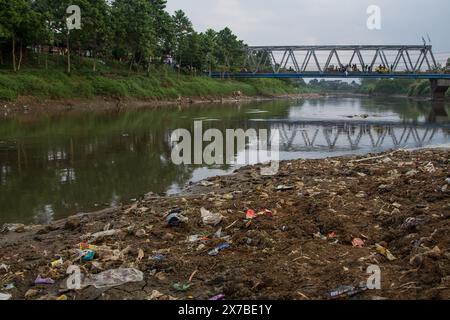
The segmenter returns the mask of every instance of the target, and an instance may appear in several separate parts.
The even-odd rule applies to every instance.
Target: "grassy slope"
[[[95,96],[111,96],[161,100],[166,99],[174,99],[180,97],[210,97],[231,96],[234,92],[239,91],[248,96],[265,96],[298,93],[302,90],[284,81],[269,79],[259,79],[242,81],[222,80],[217,80],[206,77],[181,75],[171,72],[154,71],[148,75],[135,73],[128,75],[113,74],[75,73],[70,76],[61,71],[28,70],[19,73],[5,72],[0,72],[0,100],[7,101],[13,101],[22,96],[32,96],[43,99],[76,98],[91,98]]]

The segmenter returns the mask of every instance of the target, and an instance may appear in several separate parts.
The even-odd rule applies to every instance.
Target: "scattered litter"
[[[250,209],[248,209],[246,213],[246,219],[252,219],[256,218],[256,214],[254,210]]]
[[[365,285],[364,285],[362,284],[358,287],[342,285],[328,293],[327,297],[331,300],[342,299],[350,298],[368,289]]]
[[[141,249],[138,250],[138,255],[137,260],[140,261],[144,258],[145,254],[143,250]]]
[[[117,286],[132,282],[139,282],[143,281],[144,276],[142,272],[136,269],[132,268],[121,268],[115,269],[108,270],[98,274],[92,275],[86,278],[83,283],[83,287],[87,286],[92,285],[96,288],[99,289]]]
[[[316,232],[318,233],[313,234],[314,238],[316,238],[322,240],[326,240],[328,239],[327,236],[324,235],[320,232]]]
[[[63,294],[64,295],[60,295],[59,298],[58,296],[56,300],[59,301],[67,301],[68,299],[68,297],[67,296]]]
[[[196,235],[192,235],[188,237],[188,242],[195,243],[195,242],[204,241],[209,241],[209,238],[204,236]]]
[[[81,253],[81,257],[83,261],[91,261],[93,260],[95,256],[95,252],[92,250],[83,250]]]
[[[27,229],[27,227],[23,224],[5,224],[1,227],[0,232],[1,233],[14,232],[21,233],[26,231]]]
[[[166,295],[162,293],[157,290],[153,290],[149,298],[147,299],[152,300],[161,300],[165,301],[172,300],[178,300],[172,296]]]
[[[198,269],[196,269],[191,275],[189,278],[188,283],[191,283],[194,277],[198,272]]]
[[[200,184],[205,187],[213,186],[214,184],[214,183],[204,180],[205,181],[201,181]]]
[[[49,278],[42,278],[39,274],[38,276],[34,282],[35,285],[51,285],[55,283],[55,281],[53,279]]]
[[[216,226],[222,221],[223,217],[221,214],[217,213],[213,213],[209,211],[202,207],[201,210],[200,208],[202,220],[205,225],[209,225]]]
[[[429,172],[427,173],[432,173],[436,172],[435,166],[434,166],[432,162],[429,162],[428,164],[423,167],[424,171]]]
[[[393,261],[397,259],[396,258],[389,250],[382,246],[378,244],[376,244],[376,248],[377,252],[386,257],[389,261]]]
[[[0,264],[0,270],[4,270],[5,272],[9,272],[10,267],[8,265],[4,264]]]
[[[279,184],[276,188],[277,191],[284,191],[291,190],[295,188],[294,186],[280,185]]]
[[[25,299],[30,299],[36,297],[39,293],[39,291],[35,289],[29,289],[25,294],[25,296],[24,294]]]
[[[80,250],[96,250],[97,248],[97,246],[86,243],[80,243],[79,248],[80,246]]]
[[[235,224],[239,222],[239,220],[235,220],[235,221],[226,227],[225,230],[227,230],[234,226]]]
[[[228,194],[224,194],[222,197],[223,199],[228,200],[233,200],[234,198],[233,194],[229,193]]]
[[[62,258],[58,258],[60,259],[51,262],[51,265],[53,268],[63,265],[63,260]]]
[[[271,210],[267,209],[264,209],[257,213],[258,216],[264,216],[271,217],[273,216],[273,212]]]
[[[211,256],[216,256],[218,255],[220,251],[225,250],[230,248],[232,246],[228,243],[223,243],[221,244],[212,250],[207,253]]]
[[[13,297],[12,296],[11,294],[0,293],[0,301],[4,301],[9,300]]]
[[[165,260],[165,256],[159,253],[155,254],[152,258],[152,260],[154,260],[160,262]]]
[[[353,247],[362,247],[360,248],[364,247],[365,243],[362,239],[358,238],[356,238],[352,240],[352,243]]]
[[[225,296],[224,294],[221,294],[214,296],[209,299],[211,301],[220,301],[225,300]]]
[[[11,283],[3,285],[2,289],[5,290],[11,290],[16,288],[14,284],[15,283]]]
[[[414,228],[424,223],[425,222],[424,219],[414,217],[410,217],[405,220],[405,221],[401,226],[400,228],[405,230],[409,230]]]
[[[215,238],[220,238],[218,239],[222,238],[223,234],[222,236],[222,227],[220,227],[214,235]]]
[[[331,232],[327,235],[328,239],[333,239],[337,237],[337,233],[335,232]]]
[[[183,216],[181,213],[182,213],[182,210],[180,209],[176,209],[169,212],[167,217],[166,220],[168,225],[172,227],[177,227],[181,225],[182,223],[186,223],[188,222],[188,218]]]
[[[90,236],[91,241],[94,242],[103,240],[105,238],[114,236],[119,234],[120,232],[121,234],[121,230],[113,229],[114,230],[110,230],[98,232],[91,235]]]
[[[189,283],[185,283],[183,284],[179,283],[175,283],[173,286],[173,287],[176,291],[183,292],[188,291],[191,286],[191,284]]]

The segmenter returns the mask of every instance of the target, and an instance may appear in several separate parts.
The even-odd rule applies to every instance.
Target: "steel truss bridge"
[[[272,123],[271,130],[278,129],[280,134],[280,146],[281,150],[292,151],[311,151],[322,148],[333,150],[337,148],[355,150],[360,148],[360,144],[363,142],[373,148],[401,148],[406,146],[423,147],[432,144],[437,134],[441,132],[450,139],[450,127],[445,134],[444,129],[434,126],[422,126],[413,124],[409,125],[379,124],[363,124],[345,123],[333,128],[328,126],[318,127],[309,127],[299,123],[292,124],[280,123]]]
[[[246,56],[245,61],[239,72],[211,72],[210,76],[216,78],[395,78],[418,79],[431,79],[433,87],[433,92],[445,92],[450,85],[450,73],[445,73],[438,71],[439,67],[433,53],[431,45],[344,45],[340,46],[263,46],[246,48]],[[380,65],[387,69],[383,72],[376,72],[376,67]],[[356,71],[352,68],[342,70],[347,66],[357,65]],[[449,81],[441,84],[441,80]],[[336,67],[332,70],[331,66]]]

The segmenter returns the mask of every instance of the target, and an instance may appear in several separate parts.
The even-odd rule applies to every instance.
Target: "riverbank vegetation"
[[[166,11],[166,0],[0,0],[0,101],[14,101],[23,95],[46,99],[77,98],[91,98],[96,96],[125,97],[144,99],[176,99],[180,97],[216,97],[240,94],[251,96],[258,95],[279,95],[301,93],[347,92],[380,95],[392,95],[429,96],[431,91],[429,81],[397,80],[363,80],[361,84],[356,82],[313,80],[307,84],[303,81],[264,79],[239,81],[227,79],[216,80],[205,77],[210,71],[241,71],[244,64],[246,44],[228,28],[216,31],[211,29],[201,32],[195,31],[191,22],[183,11],[179,10],[171,14]],[[74,4],[80,8],[80,19],[71,15],[77,13],[67,9]],[[76,24],[78,19],[81,27],[69,30],[70,23]],[[71,16],[71,23],[65,20]]]
[[[200,33],[195,31],[191,22],[184,12],[180,10],[171,15],[166,10],[166,0],[97,0],[91,1],[79,0],[0,0],[0,16],[1,64],[5,67],[17,72],[37,58],[37,54],[59,55],[64,57],[68,74],[73,71],[72,64],[76,59],[90,58],[92,71],[97,71],[98,62],[113,62],[122,66],[126,66],[129,71],[149,71],[151,67],[165,64],[175,67],[181,71],[192,74],[203,72],[211,69],[218,70],[225,67],[241,66],[244,58],[243,49],[246,45],[228,28],[217,31],[211,29]],[[40,63],[39,67],[48,67],[46,58],[44,63]],[[80,8],[79,15],[75,9],[70,9],[75,5]],[[71,23],[67,22],[68,17]]]
[[[430,81],[425,79],[423,80],[401,79],[382,79],[378,80],[370,79],[363,79],[360,86],[360,93],[366,94],[383,95],[406,95],[414,97],[429,97],[431,94],[431,88]],[[450,70],[450,57],[446,64],[446,68]],[[445,95],[450,99],[450,88]]]
[[[271,79],[255,79],[243,81],[223,80],[217,80],[206,77],[179,75],[170,70],[154,70],[148,74],[132,74],[124,76],[118,74],[114,75],[96,74],[68,74],[61,71],[30,71],[18,73],[0,73],[0,100],[7,101],[15,101],[21,96],[31,96],[40,99],[67,99],[76,98],[87,99],[99,96],[121,98],[152,99],[159,100],[167,99],[171,100],[183,97],[224,97],[240,95],[251,96],[269,96],[301,93],[302,89],[283,81]]]
[[[365,79],[361,81],[360,92],[364,94],[383,95],[407,95],[413,97],[430,97],[431,93],[431,85],[429,80],[392,79],[381,79],[379,80]],[[446,96],[450,98],[450,89],[446,92]]]
[[[216,80],[201,76],[212,70],[233,70],[243,65],[245,44],[228,28],[217,31],[210,29],[204,32],[196,32],[191,22],[184,12],[180,10],[171,15],[166,10],[166,0],[117,0],[113,1],[99,0],[92,1],[80,0],[0,0],[0,101],[14,101],[21,96],[30,96],[46,99],[75,98],[90,98],[95,96],[126,97],[145,99],[175,99],[181,97],[216,97],[240,94],[251,96],[260,95],[279,95],[303,92],[291,82],[265,79],[240,81],[233,81],[228,79]],[[67,8],[71,5],[80,6],[81,29],[67,30]]]

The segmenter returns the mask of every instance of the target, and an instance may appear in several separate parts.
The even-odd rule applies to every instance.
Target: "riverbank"
[[[278,100],[315,99],[326,96],[322,94],[308,93],[295,93],[291,94],[282,94],[270,96],[246,96],[238,94],[221,97],[181,97],[177,99],[167,100],[160,100],[129,98],[109,97],[96,97],[89,99],[70,99],[40,100],[33,97],[22,97],[15,102],[3,103],[3,109],[0,118],[8,118],[25,115],[28,116],[44,114],[50,114],[86,112],[113,111],[123,111],[143,109],[147,110],[156,109],[168,106],[177,106],[188,107],[192,105],[218,104],[231,105],[254,102],[260,102]]]
[[[190,76],[176,73],[172,70],[155,70],[149,73],[126,73],[122,72],[108,73],[97,73],[89,72],[69,74],[59,71],[28,70],[16,73],[8,72],[0,72],[0,101],[13,102],[24,97],[32,97],[37,100],[91,99],[99,97],[106,98],[162,101],[173,100],[179,100],[185,98],[208,98],[233,97],[238,95],[249,96],[266,96],[303,93],[302,89],[289,82],[273,79],[249,79],[240,81],[227,79],[213,79],[206,76]]]
[[[282,161],[279,173],[272,177],[259,176],[260,166],[246,167],[229,176],[211,178],[187,189],[184,194],[171,197],[160,197],[152,193],[134,204],[89,214],[81,214],[44,226],[4,225],[0,237],[0,292],[9,295],[14,299],[53,299],[57,297],[71,299],[207,299],[223,293],[226,299],[328,299],[327,294],[342,285],[355,286],[368,279],[367,268],[371,265],[380,266],[382,290],[355,291],[354,299],[450,299],[450,234],[449,149],[402,151],[362,157],[343,157],[320,160]],[[101,272],[119,268],[133,268],[142,272],[143,279],[134,278],[139,281],[118,286],[100,288]],[[74,291],[66,288],[66,269],[72,264],[77,265],[99,288],[84,280],[85,289]],[[84,261],[77,257],[79,246],[83,241],[94,245],[95,256]],[[167,225],[167,212],[178,213],[178,220],[188,219],[177,227]],[[202,220],[201,211],[220,215],[214,227],[209,220]],[[55,284],[33,284],[38,276],[51,279]]]
[[[273,79],[250,79],[239,81],[227,79],[221,80],[197,76],[178,75],[172,71],[157,70],[152,74],[137,74],[133,73],[129,75],[119,73],[102,75],[90,73],[83,73],[68,75],[59,71],[46,72],[40,71],[27,71],[19,73],[0,72],[0,85],[1,117],[8,117],[20,114],[51,113],[76,110],[82,111],[126,110],[142,108],[155,108],[170,105],[186,105],[210,103],[231,103],[251,101],[263,101],[280,98],[314,98],[322,95],[315,93],[310,93],[305,89],[285,81]]]

